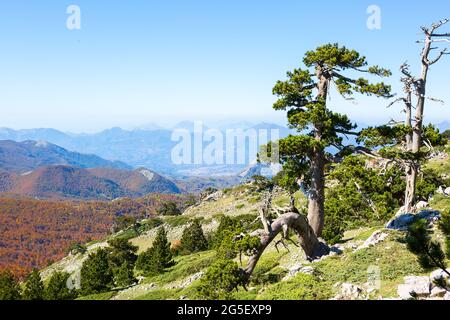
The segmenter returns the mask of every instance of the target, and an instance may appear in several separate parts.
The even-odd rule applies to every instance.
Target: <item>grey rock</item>
[[[430,297],[434,298],[432,297],[444,297],[444,296],[447,292],[448,291],[442,288],[436,287],[435,287],[431,290]]]
[[[414,206],[416,210],[424,209],[429,207],[429,206],[428,202],[424,201],[419,201],[418,204],[417,202],[415,206]]]
[[[304,266],[300,264],[296,264],[288,269],[288,274],[281,280],[284,281],[288,280],[291,278],[295,276],[299,273],[307,274],[312,275],[314,272],[314,268],[310,266]]]
[[[405,231],[411,223],[419,219],[425,219],[429,222],[434,222],[440,218],[440,212],[432,210],[425,210],[416,214],[408,213],[403,214],[398,216],[391,220],[386,224],[386,228],[390,229],[401,230]]]
[[[446,273],[441,269],[438,269],[434,271],[430,274],[430,280],[432,283],[437,280],[441,278],[448,279],[449,279],[449,275]],[[445,269],[449,272],[450,272],[450,267],[449,269]]]
[[[362,295],[363,291],[360,287],[350,283],[342,283],[340,292],[334,297],[334,300],[357,300],[362,298]]]
[[[449,196],[450,194],[450,187],[447,187],[444,191],[444,195]]]
[[[398,295],[403,299],[408,299],[412,298],[412,294],[415,293],[419,297],[425,297],[430,295],[431,283],[430,278],[426,276],[408,276],[403,279],[405,283],[398,286],[397,291]]]
[[[359,246],[356,250],[364,249],[362,248],[367,248],[374,245],[378,244],[378,243],[383,241],[388,235],[387,233],[381,231],[381,230],[377,230],[379,231],[375,231],[361,246]]]

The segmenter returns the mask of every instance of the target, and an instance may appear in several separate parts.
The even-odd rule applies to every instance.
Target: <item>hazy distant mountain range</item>
[[[109,167],[124,168],[128,165],[134,168],[145,167],[160,173],[174,177],[199,176],[212,176],[237,175],[254,159],[255,155],[247,155],[244,164],[221,164],[217,165],[193,164],[184,164],[178,165],[174,164],[171,158],[171,151],[178,142],[171,140],[173,129],[165,129],[151,124],[132,130],[125,130],[117,127],[92,134],[78,134],[66,133],[53,129],[35,129],[15,130],[7,128],[0,128],[0,140],[11,140],[20,142],[28,140],[41,141],[46,141],[72,151],[87,154],[95,154],[101,157],[115,162],[105,166]],[[291,130],[278,125],[266,123],[253,124],[248,122],[241,122],[229,123],[224,122],[216,127],[225,134],[225,129],[241,129],[246,130],[252,128],[256,130],[263,129],[278,129],[281,137],[287,136]],[[194,128],[194,122],[185,121],[175,125],[176,129],[185,129],[192,132]],[[204,125],[203,130],[209,129]]]
[[[217,164],[210,165],[202,164],[174,164],[171,157],[172,150],[178,142],[171,139],[174,128],[187,130],[192,133],[194,129],[194,122],[184,121],[176,125],[171,129],[163,128],[155,124],[150,124],[129,130],[116,127],[92,134],[78,134],[66,133],[53,129],[34,129],[16,130],[5,128],[0,128],[0,140],[27,141],[25,140],[46,141],[71,151],[86,154],[94,154],[98,156],[84,156],[83,161],[89,161],[90,166],[119,168],[123,169],[144,167],[170,177],[176,178],[197,177],[211,177],[236,176],[248,167],[255,155],[246,155],[244,164]],[[226,129],[253,129],[257,130],[264,129],[268,130],[279,129],[280,137],[284,137],[293,131],[285,127],[269,123],[262,123],[256,124],[245,121],[232,122],[225,121],[203,126],[204,132],[209,128],[217,128],[225,135]],[[450,129],[450,122],[446,121],[436,126],[442,131]],[[69,158],[66,164],[78,166],[79,159]],[[96,163],[101,161],[99,157],[110,160],[106,163]],[[55,157],[59,151],[55,145]]]
[[[38,142],[34,141],[16,142],[10,140],[0,141],[0,192],[5,192],[10,194],[31,196],[41,198],[60,198],[105,199],[109,200],[121,197],[140,197],[150,193],[180,193],[181,191],[175,183],[150,170],[143,168],[132,170],[130,166],[118,161],[109,161],[94,155],[86,155],[68,151],[63,148],[47,142]]]

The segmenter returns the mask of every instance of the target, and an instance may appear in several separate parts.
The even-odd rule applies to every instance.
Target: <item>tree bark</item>
[[[308,199],[308,217],[309,224],[317,237],[321,237],[324,224],[324,206],[325,194],[324,196],[325,180],[324,172],[325,166],[325,151],[320,147],[315,147],[310,158],[311,168],[310,166],[311,180],[311,184]],[[320,79],[317,86],[318,88],[317,100],[322,100],[326,107],[326,101],[328,92],[329,80],[331,75],[320,67],[316,69],[317,78]],[[314,137],[317,142],[321,142],[323,133],[323,123],[314,123]]]
[[[323,150],[315,150],[314,154],[311,159],[311,184],[308,196],[308,217],[309,224],[317,237],[321,237],[323,229],[324,223],[324,195],[325,179],[324,174],[325,156]]]
[[[318,238],[306,219],[306,217],[296,212],[289,212],[282,215],[271,223],[269,230],[269,233],[262,229],[254,231],[249,235],[253,236],[257,236],[260,238],[261,244],[257,249],[255,254],[251,256],[244,270],[247,279],[251,276],[263,252],[279,233],[290,228],[295,232],[299,239],[300,245],[304,251],[308,259],[314,259],[329,253],[329,249],[327,245]]]
[[[426,37],[425,40],[425,44],[421,56],[421,77],[416,81],[417,99],[416,111],[412,133],[412,139],[407,136],[406,138],[408,151],[415,153],[419,152],[422,145],[423,118],[426,95],[426,84],[429,67],[429,62],[428,57],[431,50],[432,38],[431,40],[431,33],[425,32]],[[413,163],[408,163],[405,170],[406,174],[405,205],[404,203],[405,213],[414,212],[416,186],[419,164],[413,160]],[[411,107],[408,115],[408,109],[407,112],[407,122],[409,116],[409,121],[411,126]]]
[[[417,173],[417,169],[414,163],[407,163],[405,168],[406,184],[404,202],[404,212],[409,213],[413,212],[414,207]],[[412,129],[412,95],[411,88],[412,84],[406,83],[406,88],[407,94],[405,102],[405,111],[406,115],[405,122],[405,126]],[[413,143],[413,132],[408,132],[405,137],[405,141],[406,145],[405,147],[407,152],[411,152]]]
[[[404,211],[406,213],[412,213],[414,210],[415,192],[417,175],[418,171],[416,165],[413,163],[408,163],[407,162],[405,171],[406,175],[406,182]]]

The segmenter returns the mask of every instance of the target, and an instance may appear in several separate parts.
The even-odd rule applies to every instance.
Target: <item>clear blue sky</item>
[[[276,80],[284,78],[286,71],[299,66],[304,52],[324,43],[337,42],[360,51],[368,57],[369,62],[391,68],[395,73],[389,81],[400,91],[398,66],[407,59],[415,72],[418,68],[420,48],[414,41],[420,36],[420,26],[450,16],[450,1],[349,1],[333,1],[193,0],[165,1],[111,0],[13,0],[0,2],[0,102],[1,110],[0,125],[14,128],[47,127],[73,131],[94,131],[113,126],[131,126],[150,122],[167,123],[183,119],[192,120],[222,119],[229,118],[283,122],[284,114],[271,109],[274,98],[270,92]],[[427,120],[434,121],[450,120],[450,98],[449,87],[450,55],[431,70],[429,94],[446,100],[446,105],[430,103],[426,106]],[[386,121],[399,114],[398,109],[386,110],[384,100],[362,98],[354,105],[333,96],[331,100],[332,109],[350,114],[351,119],[365,122]],[[81,7],[81,30],[67,30],[66,25],[66,9],[71,3]],[[373,3],[381,8],[382,30],[368,30],[366,8]]]

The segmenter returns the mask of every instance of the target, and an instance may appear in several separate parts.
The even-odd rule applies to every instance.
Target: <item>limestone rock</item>
[[[434,287],[431,291],[430,297],[444,297],[444,296],[447,292],[448,291],[444,289],[436,286],[437,287]]]
[[[350,283],[342,283],[340,293],[337,294],[334,299],[337,300],[357,300],[363,298],[362,295],[363,291],[360,287]]]
[[[417,202],[415,206],[414,206],[416,210],[424,209],[429,207],[429,206],[428,202],[424,201],[419,201],[418,204]]]
[[[414,293],[419,297],[425,297],[430,295],[431,283],[429,277],[425,276],[408,276],[403,279],[405,283],[398,286],[397,291],[398,295],[403,299],[408,299],[412,298]]]
[[[447,280],[449,279],[449,275],[442,270],[440,269],[438,269],[434,271],[430,274],[430,280],[432,283],[440,278],[443,278]],[[445,269],[449,272],[450,272],[450,267],[449,269]]]
[[[386,228],[398,230],[402,230],[406,231],[409,225],[418,219],[425,219],[429,222],[434,222],[440,218],[440,212],[432,210],[425,210],[416,214],[408,213],[403,214],[398,216],[391,220],[386,224]]]
[[[355,250],[358,250],[372,246],[378,244],[378,243],[383,241],[388,235],[387,233],[381,231],[381,230],[377,230],[379,231],[376,231],[360,246]]]
[[[300,264],[296,264],[288,269],[288,274],[281,280],[285,281],[295,276],[299,273],[307,274],[312,275],[314,272],[314,268],[310,266],[304,266]]]

